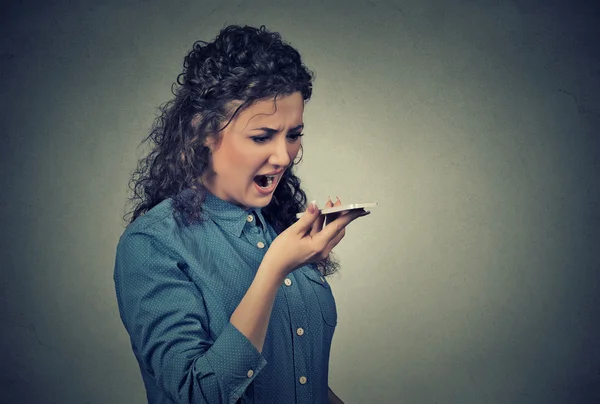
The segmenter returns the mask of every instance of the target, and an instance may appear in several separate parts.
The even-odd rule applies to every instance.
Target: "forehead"
[[[258,101],[238,114],[236,118],[232,121],[233,127],[237,130],[251,129],[258,127],[270,127],[274,129],[283,129],[287,127],[294,127],[302,124],[303,113],[304,109],[304,102],[301,93],[297,92],[289,95],[278,96],[276,100],[273,98]]]

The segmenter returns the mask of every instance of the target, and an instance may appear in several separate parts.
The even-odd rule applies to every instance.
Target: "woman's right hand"
[[[317,207],[309,205],[306,213],[295,223],[275,238],[264,257],[261,265],[277,272],[279,276],[284,277],[296,269],[306,264],[318,261],[327,257],[332,249],[344,238],[346,226],[357,218],[369,215],[363,209],[345,212],[334,220],[329,222],[323,227],[324,218]],[[328,201],[327,206],[336,206],[342,203],[338,200],[335,205]]]

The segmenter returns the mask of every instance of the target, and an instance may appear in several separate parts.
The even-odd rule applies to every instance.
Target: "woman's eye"
[[[289,133],[288,138],[293,141],[297,141],[300,137],[304,136],[304,134],[290,134]]]
[[[250,138],[257,143],[263,143],[269,139],[269,136],[255,136]]]
[[[267,135],[263,136],[252,136],[251,138],[254,142],[259,143],[264,143],[270,140],[271,136]],[[288,134],[287,137],[290,141],[294,142],[296,141],[301,137],[305,135],[303,134]]]

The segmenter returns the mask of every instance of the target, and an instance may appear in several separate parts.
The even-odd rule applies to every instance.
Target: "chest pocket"
[[[303,271],[304,276],[309,280],[309,284],[316,294],[319,304],[323,319],[328,325],[333,326],[337,325],[337,313],[335,301],[329,284],[321,274],[316,270],[309,268]]]

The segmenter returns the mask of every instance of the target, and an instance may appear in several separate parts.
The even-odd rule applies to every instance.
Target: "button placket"
[[[292,345],[293,353],[293,360],[294,372],[296,376],[296,385],[298,389],[304,390],[303,385],[308,383],[309,370],[310,366],[307,360],[310,350],[310,340],[306,337],[308,323],[307,313],[302,303],[304,298],[304,290],[307,286],[303,278],[298,276],[294,273],[285,278],[283,290],[285,298],[288,302],[287,306],[292,335],[294,341]]]

